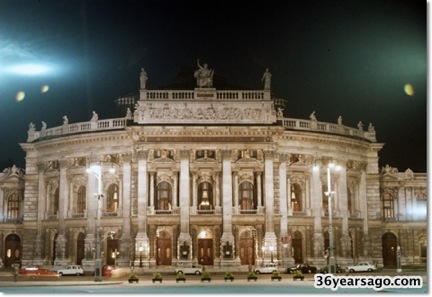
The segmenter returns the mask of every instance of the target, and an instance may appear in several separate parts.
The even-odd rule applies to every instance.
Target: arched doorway
[[[172,242],[171,235],[166,231],[160,231],[158,236],[157,239],[157,250],[156,265],[171,265],[172,263]]]
[[[204,230],[199,233],[198,238],[198,249],[197,251],[198,263],[204,266],[212,266],[215,264],[213,263],[214,257],[214,251],[212,234],[208,230]]]
[[[251,230],[248,230],[243,232],[240,236],[239,245],[239,250],[240,248],[239,254],[241,265],[255,265],[255,257],[254,248],[255,244],[254,239],[250,231]]]
[[[119,249],[118,244],[119,246],[119,240],[115,238],[111,239],[112,238],[107,238],[107,246],[106,263],[109,265],[116,265],[116,261],[117,257],[119,254]]]
[[[78,265],[82,265],[82,260],[84,259],[85,255],[85,237],[84,233],[80,232],[77,239],[77,244],[76,248],[77,252],[76,257],[76,264]]]
[[[295,231],[293,235],[292,242],[292,255],[294,259],[296,264],[299,263],[303,263],[302,242],[302,233],[299,231]]]
[[[396,255],[397,247],[397,239],[395,235],[394,234],[390,232],[386,232],[382,237],[382,247],[383,263],[384,267],[392,268],[396,268],[397,266],[397,253]]]
[[[19,236],[15,234],[11,234],[6,237],[5,244],[4,266],[7,267],[11,267],[12,264],[17,263],[21,263],[21,240]]]

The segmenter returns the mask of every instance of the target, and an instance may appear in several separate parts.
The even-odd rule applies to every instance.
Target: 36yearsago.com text
[[[423,285],[423,279],[419,276],[393,276],[395,277],[387,276],[340,276],[329,274],[314,274],[314,284],[315,288],[326,288],[335,291],[344,288],[371,288],[378,291],[388,288],[421,288]]]

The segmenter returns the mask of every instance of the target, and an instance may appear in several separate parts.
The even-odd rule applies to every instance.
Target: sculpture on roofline
[[[269,73],[269,68],[266,68],[266,70],[263,75],[262,80],[264,83],[264,90],[270,90],[271,88],[271,78],[272,76],[270,72]]]
[[[146,89],[146,83],[148,79],[147,72],[143,69],[145,68],[141,68],[140,79],[140,88],[142,89]]]
[[[198,58],[197,60],[197,64],[199,68],[199,69],[195,71],[194,76],[197,80],[197,86],[201,88],[204,87],[212,87],[213,85],[213,80],[214,70],[208,68],[208,64],[204,62],[203,66],[200,65],[199,60]]]

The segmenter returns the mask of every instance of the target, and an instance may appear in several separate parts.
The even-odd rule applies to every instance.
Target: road
[[[269,274],[262,274],[258,276],[257,282],[247,282],[246,273],[236,273],[234,282],[224,282],[224,273],[213,273],[211,282],[201,282],[200,275],[187,275],[185,283],[176,283],[174,273],[163,273],[163,283],[152,283],[152,273],[140,274],[138,283],[129,284],[126,278],[112,278],[104,277],[102,282],[94,282],[94,276],[63,276],[55,279],[39,278],[29,278],[19,277],[16,283],[11,277],[0,277],[0,292],[12,294],[47,294],[63,294],[67,293],[80,294],[125,294],[129,293],[142,294],[261,294],[293,294],[297,293],[320,294],[372,294],[388,292],[413,293],[427,293],[426,271],[409,273],[412,275],[421,275],[424,280],[423,288],[416,289],[387,289],[383,291],[376,291],[372,289],[361,288],[353,289],[340,289],[334,292],[329,289],[319,289],[314,287],[313,275],[306,275],[305,281],[293,281],[292,275],[282,274],[282,281],[271,281]],[[389,275],[383,272],[379,275]],[[376,273],[367,275],[378,275]],[[364,275],[359,273],[354,275]]]

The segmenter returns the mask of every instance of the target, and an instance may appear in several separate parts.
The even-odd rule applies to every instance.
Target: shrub
[[[233,278],[234,277],[232,272],[225,272],[225,277],[228,278]]]

